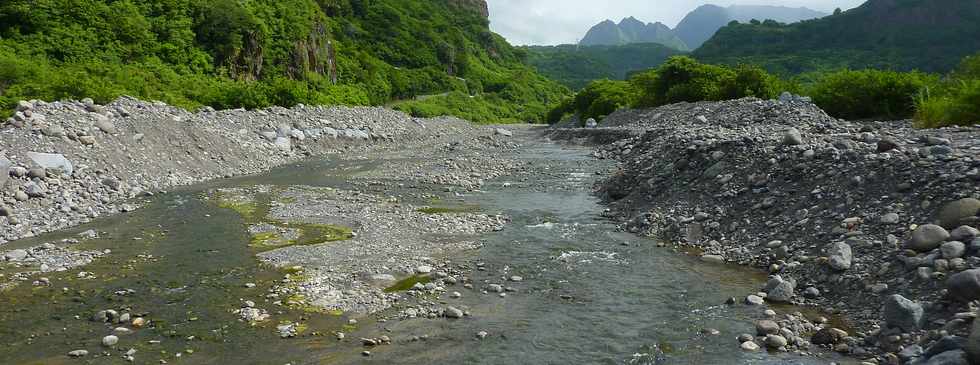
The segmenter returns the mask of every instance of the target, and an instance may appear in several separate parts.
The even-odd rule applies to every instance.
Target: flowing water
[[[486,191],[464,195],[459,203],[512,217],[506,229],[483,236],[484,248],[458,258],[459,262],[481,262],[485,270],[472,273],[475,282],[501,282],[501,276],[520,275],[524,281],[506,284],[518,289],[504,297],[456,288],[464,296],[451,304],[468,307],[471,315],[461,320],[425,319],[379,321],[360,317],[357,329],[346,327],[348,317],[285,310],[273,313],[274,323],[253,327],[239,321],[233,311],[241,307],[243,299],[270,287],[283,273],[258,263],[241,216],[206,201],[204,191],[215,186],[280,185],[296,184],[347,187],[348,179],[377,165],[377,161],[310,161],[262,174],[193,187],[150,198],[143,209],[74,229],[12,243],[6,249],[56,241],[93,228],[103,233],[99,239],[79,244],[84,249],[112,250],[108,256],[84,268],[46,274],[55,285],[35,288],[28,282],[0,294],[0,363],[16,364],[123,363],[118,350],[102,355],[101,338],[113,328],[88,320],[94,312],[108,308],[125,308],[153,319],[154,326],[121,337],[121,348],[136,348],[135,363],[240,364],[339,364],[343,363],[462,364],[826,364],[830,360],[779,354],[741,352],[734,337],[754,331],[753,320],[761,317],[761,308],[722,305],[728,297],[740,297],[758,290],[765,278],[762,273],[740,267],[709,265],[645,239],[622,233],[600,216],[603,208],[590,191],[595,172],[611,166],[591,160],[586,149],[534,142],[517,156],[540,168],[531,179],[490,181]],[[359,341],[338,342],[331,334],[343,328],[354,331],[349,338],[390,335],[396,343],[371,349],[372,356],[363,358]],[[276,322],[302,320],[318,335],[280,340],[275,331]],[[67,358],[67,351],[86,348],[93,353],[82,359]],[[95,279],[77,277],[80,270],[94,273]],[[490,336],[478,340],[476,332],[485,330]],[[705,334],[706,329],[718,329],[719,335]],[[243,283],[257,283],[257,288],[247,289]],[[407,340],[424,334],[425,341]]]

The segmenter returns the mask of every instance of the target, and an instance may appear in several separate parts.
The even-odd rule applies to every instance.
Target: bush
[[[916,99],[916,117],[918,127],[933,128],[956,125],[968,125],[980,123],[980,54],[963,59],[962,63],[938,87],[925,89]]]
[[[938,79],[934,76],[918,72],[902,72],[875,70],[845,70],[824,74],[809,90],[809,95],[813,98],[814,102],[832,116],[851,119],[882,118],[907,118],[912,116],[915,110],[913,97],[925,88],[936,84]]]

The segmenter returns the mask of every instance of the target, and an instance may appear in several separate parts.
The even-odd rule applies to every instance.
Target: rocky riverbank
[[[773,275],[765,289],[731,303],[809,305],[848,318],[849,326],[788,319],[761,322],[757,333],[738,338],[749,351],[760,346],[783,350],[821,345],[874,364],[968,364],[967,352],[980,362],[980,330],[968,342],[980,292],[980,199],[980,126],[918,131],[907,121],[881,122],[853,122],[835,119],[804,100],[789,98],[781,102],[750,99],[713,103],[677,104],[649,110],[624,110],[608,116],[600,130],[554,130],[551,138],[598,143],[596,157],[618,159],[622,168],[597,186],[611,208],[609,215],[623,222],[624,230],[660,238],[674,245],[696,247],[706,262],[726,262],[763,268]]]

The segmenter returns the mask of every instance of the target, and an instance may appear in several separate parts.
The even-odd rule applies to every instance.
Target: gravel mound
[[[278,107],[252,111],[240,110],[215,111],[207,107],[194,113],[158,102],[151,103],[123,97],[107,105],[97,105],[90,100],[57,102],[27,101],[20,102],[15,116],[7,120],[0,134],[0,243],[77,225],[98,217],[137,208],[132,198],[173,187],[212,179],[259,172],[312,155],[353,153],[357,148],[369,146],[397,146],[401,148],[424,144],[436,135],[472,135],[481,129],[456,118],[416,119],[402,113],[380,108],[309,107],[301,105],[289,109]]]
[[[939,342],[936,346],[963,343],[977,310],[967,300],[980,299],[980,274],[980,243],[976,229],[980,223],[980,126],[917,131],[909,121],[881,122],[852,122],[831,118],[814,105],[803,101],[767,101],[750,98],[732,101],[675,104],[649,110],[626,110],[612,114],[603,123],[604,129],[637,131],[642,134],[598,146],[597,157],[619,159],[622,169],[599,185],[599,192],[611,205],[611,216],[622,221],[628,231],[658,237],[672,244],[697,247],[708,258],[762,268],[792,284],[777,294],[782,301],[814,306],[847,317],[858,331],[827,344],[838,351],[863,358],[877,358],[879,363],[897,363],[899,359],[923,361],[963,346],[942,347],[914,354],[899,352],[914,345],[926,349],[945,335],[956,336],[957,341]],[[924,310],[922,320],[888,319],[888,313],[917,313]],[[903,300],[886,300],[898,294]]]

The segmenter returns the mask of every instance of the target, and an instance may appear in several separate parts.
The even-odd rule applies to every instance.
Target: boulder
[[[907,332],[914,331],[920,329],[924,318],[924,311],[922,306],[918,303],[912,301],[900,295],[896,294],[888,297],[885,301],[883,315],[887,327],[892,328],[897,328]]]
[[[962,242],[956,241],[944,242],[940,247],[940,251],[944,259],[950,259],[962,257],[966,251],[966,245]]]
[[[41,167],[47,170],[58,170],[70,176],[73,172],[73,166],[69,160],[63,155],[59,154],[55,154],[32,152],[27,152],[26,156],[36,164]]]
[[[495,130],[495,134],[504,136],[508,137],[512,137],[513,135],[514,134],[510,131],[505,129],[500,128],[496,128]]]
[[[829,264],[834,270],[843,271],[850,269],[852,264],[852,251],[850,245],[842,242],[833,243],[828,250]]]
[[[775,321],[769,320],[758,320],[756,324],[757,335],[762,336],[770,335],[774,334],[778,334],[780,329],[779,325]]]
[[[946,282],[949,296],[955,299],[967,302],[980,299],[980,269],[971,269],[953,275],[948,278]]]
[[[912,233],[910,241],[908,243],[908,248],[921,252],[925,252],[930,251],[939,247],[941,243],[950,238],[950,234],[942,227],[937,225],[927,224],[919,227]]]
[[[970,358],[973,363],[980,363],[980,321],[974,320],[973,322],[972,331],[966,343],[965,348]]]
[[[95,121],[94,126],[103,132],[109,134],[114,134],[118,132],[113,122],[110,121],[108,117],[99,115]]]
[[[10,177],[10,168],[14,165],[9,159],[4,156],[0,155],[0,191],[5,186],[8,181]]]
[[[962,219],[976,216],[980,210],[980,200],[972,198],[965,198],[948,203],[939,211],[937,219],[940,226],[951,229],[959,227]]]
[[[291,141],[289,138],[285,137],[277,137],[275,140],[274,144],[280,151],[287,152],[291,151],[292,147]]]
[[[790,128],[784,131],[783,138],[783,144],[788,145],[799,145],[803,144],[803,139],[801,133],[798,129],[794,128]]]
[[[980,231],[976,228],[969,226],[961,226],[950,232],[950,239],[955,241],[968,242],[979,236],[980,236]]]
[[[28,251],[21,249],[17,249],[6,252],[2,255],[5,260],[14,262],[24,260],[28,255]]]
[[[967,359],[967,353],[962,350],[958,349],[941,353],[935,356],[934,356],[924,363],[926,365],[970,365],[970,363]]]
[[[886,137],[887,138],[883,138],[877,142],[877,147],[876,151],[879,153],[887,152],[895,149],[899,147],[899,145],[894,139]]]
[[[815,333],[811,339],[811,343],[819,345],[834,345],[839,343],[843,341],[848,335],[848,333],[842,330],[835,328],[823,328]]]
[[[768,281],[764,291],[767,293],[766,299],[773,302],[788,302],[793,298],[795,289],[795,282],[791,280],[784,280],[779,275],[774,276]]]

